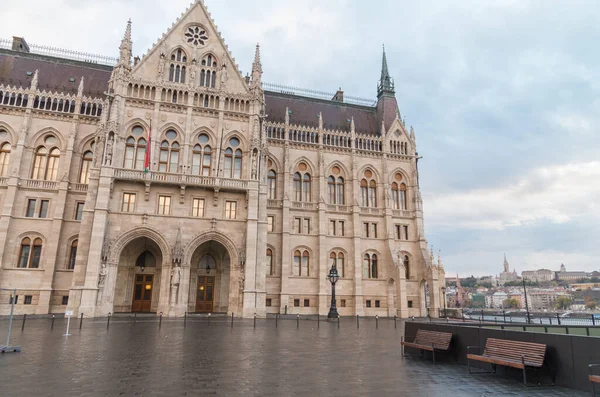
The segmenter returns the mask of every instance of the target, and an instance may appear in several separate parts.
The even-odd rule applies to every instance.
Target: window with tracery
[[[403,259],[403,264],[405,268],[405,278],[408,279],[410,278],[410,263],[408,255],[405,255]]]
[[[208,54],[201,60],[200,82],[200,86],[204,87],[215,88],[216,84],[216,79],[217,69],[218,65],[217,60],[212,54]]]
[[[39,268],[41,256],[42,247],[43,243],[41,238],[32,239],[28,237],[24,237],[21,241],[21,245],[17,267],[22,268]]]
[[[271,169],[268,173],[267,176],[267,187],[268,199],[275,199],[276,197],[276,180],[277,176],[275,171]]]
[[[0,149],[0,176],[7,176],[8,172],[10,159],[11,151],[12,148],[10,143],[6,142],[1,144]],[[0,131],[1,135],[3,131]]]
[[[57,143],[57,138],[52,135],[48,135],[44,140],[44,145],[38,147],[35,152],[34,165],[32,175],[32,179],[55,181],[57,178],[60,155],[60,150],[55,146]]]
[[[395,181],[393,182],[391,187],[392,193],[393,208],[398,209],[407,210],[407,188],[406,184],[402,182],[403,177],[400,173],[396,173],[395,177]]]
[[[90,169],[91,169],[93,158],[93,151],[89,150],[85,152],[84,153],[82,157],[82,161],[79,178],[79,183],[84,184],[88,184],[89,182]]]
[[[67,266],[68,267],[66,268],[71,270],[75,268],[76,256],[77,254],[78,240],[74,240],[71,244],[69,252],[69,258]]]
[[[274,274],[273,270],[273,251],[269,248],[267,248],[266,253],[266,275],[269,276]]]
[[[329,176],[328,181],[328,195],[330,204],[344,204],[344,180],[341,176],[336,178],[333,176]]]
[[[212,149],[209,143],[210,139],[207,134],[200,134],[196,143],[193,148],[192,161],[192,174],[197,175],[206,176],[210,176],[211,172],[211,167]]]
[[[229,139],[229,147],[225,151],[224,172],[224,176],[229,178],[241,179],[242,161],[242,157],[243,157],[241,149],[238,148],[240,144],[240,140],[235,137]]]
[[[339,276],[343,278],[344,276],[345,271],[344,254],[341,252],[331,252],[330,255],[330,267],[334,265],[338,272]]]
[[[169,69],[169,81],[177,83],[185,83],[186,75],[187,54],[181,49],[176,49],[171,55],[171,63]]]
[[[377,183],[374,178],[373,172],[370,170],[366,170],[363,175],[364,177],[361,181],[360,185],[361,199],[361,207],[377,207]]]
[[[305,277],[309,277],[309,269],[310,255],[307,250],[295,250],[294,255],[293,276]]]
[[[139,126],[133,126],[130,136],[126,140],[124,164],[124,168],[144,170],[144,165],[147,142],[145,138],[145,131],[143,127]]]
[[[165,172],[176,173],[178,166],[180,149],[180,145],[177,141],[178,133],[170,128],[165,135],[165,139],[161,143],[160,147],[159,164],[159,172]]]
[[[204,45],[208,39],[208,35],[205,29],[199,26],[190,26],[184,34],[186,42],[191,45],[198,47]]]
[[[378,278],[378,258],[376,254],[370,254],[368,253],[364,255],[363,262],[363,278],[368,279],[374,279]]]
[[[295,201],[299,201],[310,202],[312,197],[311,192],[311,176],[308,170],[308,166],[305,162],[298,163],[298,172],[295,173],[293,177],[294,181],[294,193]]]

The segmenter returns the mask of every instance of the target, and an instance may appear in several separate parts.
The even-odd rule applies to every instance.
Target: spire
[[[260,46],[257,42],[255,53],[255,55],[252,67],[252,87],[260,87],[261,85],[262,73],[262,66],[260,56]]]
[[[504,271],[505,273],[509,273],[510,272],[509,268],[509,264],[506,257],[506,254],[504,254]]]
[[[78,89],[78,93],[77,95],[78,97],[82,97],[83,93],[84,85],[84,78],[82,75]]]
[[[127,23],[126,31],[125,32],[119,48],[120,50],[119,64],[126,65],[124,66],[130,67],[131,58],[132,52],[131,29],[131,19],[129,19]]]
[[[36,91],[38,86],[38,77],[39,71],[37,68],[34,73],[34,75],[31,82],[30,88],[32,91]]]
[[[394,83],[393,80],[390,76],[387,63],[387,59],[385,51],[385,47],[383,47],[382,64],[381,76],[378,87],[378,98],[385,94],[395,95]]]

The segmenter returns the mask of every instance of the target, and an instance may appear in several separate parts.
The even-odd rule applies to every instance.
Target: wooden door
[[[153,275],[149,274],[138,274],[135,276],[134,293],[132,307],[132,312],[150,312],[151,310],[152,297],[153,279]]]
[[[211,276],[198,276],[197,295],[196,312],[209,313],[213,311],[214,291],[215,277]]]

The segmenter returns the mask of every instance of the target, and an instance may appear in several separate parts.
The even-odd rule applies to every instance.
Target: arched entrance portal
[[[220,243],[214,240],[210,240],[198,246],[191,257],[190,270],[190,291],[188,305],[188,311],[192,312],[207,313],[228,312],[231,275],[231,259],[228,250]]]
[[[146,237],[138,237],[127,244],[123,249],[119,258],[114,301],[114,312],[157,312],[158,302],[159,304],[161,274],[163,257],[160,247],[150,238]]]

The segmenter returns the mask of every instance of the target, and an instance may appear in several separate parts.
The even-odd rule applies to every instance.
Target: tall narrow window
[[[395,181],[391,184],[392,194],[393,208],[396,209],[407,210],[407,185],[403,181],[403,177],[401,173],[396,173],[394,177]]]
[[[31,240],[27,237],[26,237],[22,239],[21,243],[21,247],[19,257],[18,267],[21,268],[27,268],[28,266],[29,259],[31,250]]]
[[[192,216],[197,217],[204,217],[204,207],[205,201],[204,199],[194,198],[193,201],[192,212]]]
[[[340,277],[344,277],[344,254],[341,252],[337,253],[335,252],[331,252],[330,255],[330,266],[332,266],[336,268]]]
[[[177,83],[185,83],[185,74],[187,58],[186,53],[181,49],[176,49],[171,55],[171,62],[169,74],[169,81]]]
[[[342,177],[338,177],[336,183],[336,187],[337,199],[336,204],[344,205],[345,203],[345,196],[344,191],[345,189],[344,180]]]
[[[304,251],[302,257],[302,259],[301,276],[309,277],[309,264],[310,260],[308,251]]]
[[[82,220],[83,210],[84,206],[84,202],[78,202],[76,203],[75,220],[79,221]]]
[[[267,219],[267,231],[269,232],[273,232],[274,228],[274,216],[268,216]]]
[[[368,253],[364,255],[363,262],[363,278],[368,279],[374,279],[378,278],[378,262],[377,264],[378,259],[376,254],[368,254]]]
[[[47,149],[46,147],[42,146],[36,150],[32,178],[33,179],[55,181],[57,177],[60,157],[60,152],[58,148]],[[46,138],[46,142],[50,141],[55,142],[56,138],[51,136]]]
[[[370,170],[366,170],[364,173],[364,179],[362,179],[360,184],[361,200],[361,207],[377,207],[377,183],[374,179],[373,172]]]
[[[269,170],[267,177],[268,199],[275,199],[276,197],[276,174],[274,170]]]
[[[295,173],[294,176],[294,193],[295,201],[302,201],[302,177],[300,173]]]
[[[166,140],[161,143],[159,162],[159,171],[163,172],[176,173],[178,165],[179,157],[179,153],[180,147],[177,142],[168,143],[170,142]]]
[[[69,259],[68,264],[66,268],[71,270],[75,268],[76,256],[77,254],[78,240],[74,240],[71,245],[69,255]]]
[[[41,256],[42,246],[42,241],[40,238],[36,238],[31,245],[31,238],[26,237],[21,240],[21,248],[20,250],[18,268],[39,268]]]
[[[35,216],[35,208],[37,203],[37,199],[28,199],[27,204],[26,212],[25,216],[31,218]]]
[[[11,146],[9,142],[2,144],[0,147],[0,176],[7,176],[8,174],[9,165],[11,152]],[[5,131],[0,131],[0,135],[1,134]]]
[[[124,212],[134,212],[135,208],[136,198],[136,194],[134,193],[124,193],[123,196],[122,207],[121,211]]]
[[[233,201],[226,201],[225,210],[225,218],[228,219],[236,219],[237,215],[237,202]]]
[[[241,179],[242,159],[242,151],[239,149],[235,149],[240,146],[240,141],[238,138],[234,137],[229,140],[229,147],[225,151],[224,176],[229,178]]]
[[[301,251],[297,249],[294,253],[294,267],[293,272],[294,276],[307,277],[309,276],[310,254],[307,250]]]
[[[336,188],[335,179],[333,176],[329,176],[328,181],[328,191],[329,203],[332,204],[336,204]]]
[[[301,260],[301,256],[302,258],[301,252],[298,250],[297,249],[294,253],[294,257],[293,274],[295,276],[300,276]]]
[[[266,251],[266,275],[268,276],[273,275],[273,254],[272,250],[268,248]]]
[[[133,127],[131,131],[131,135],[126,140],[124,164],[124,168],[143,170],[147,143],[146,139],[144,138],[145,132],[144,128],[138,125]]]
[[[405,255],[403,261],[403,262],[405,269],[405,278],[408,279],[410,278],[410,263],[408,255]]]
[[[406,195],[407,188],[405,184],[403,182],[400,186],[400,208],[403,210],[407,210],[407,193]]]
[[[293,177],[294,183],[294,193],[295,201],[301,201],[308,202],[312,201],[311,186],[311,176],[308,170],[308,165],[304,162],[300,162],[297,167],[299,171],[296,172]]]
[[[211,161],[212,149],[210,145],[208,145],[210,139],[207,134],[200,134],[198,138],[198,143],[193,147],[192,162],[192,174],[197,175],[206,176],[210,176]]]
[[[328,177],[328,188],[329,204],[344,204],[344,179],[341,177],[336,178],[333,176]]]
[[[92,151],[87,151],[83,154],[82,158],[82,162],[79,179],[79,183],[84,184],[88,184],[89,182],[90,169],[92,164],[93,156],[93,155]]]
[[[202,68],[200,74],[200,86],[211,88],[215,88],[216,86],[217,61],[215,57],[208,53],[201,61],[201,66]]]
[[[45,218],[48,216],[49,200],[41,200],[40,205],[39,214],[39,218]]]
[[[400,209],[399,189],[397,182],[393,182],[391,187],[392,191],[392,199],[393,209]]]
[[[158,205],[158,214],[163,215],[168,215],[170,214],[171,204],[171,197],[169,196],[165,196],[161,195],[159,196]]]
[[[306,202],[310,202],[311,200],[311,178],[310,174],[306,173],[303,177],[302,186],[302,201]]]

